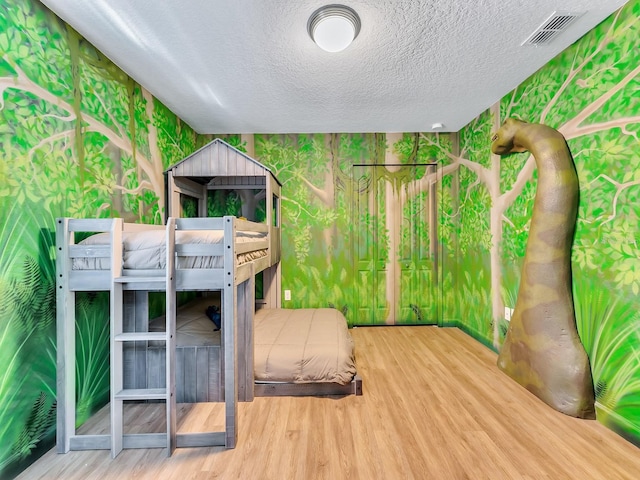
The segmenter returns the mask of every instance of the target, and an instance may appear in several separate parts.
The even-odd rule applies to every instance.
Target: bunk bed
[[[166,171],[168,217],[164,225],[125,224],[121,219],[57,219],[57,274],[58,399],[57,442],[59,453],[82,449],[110,449],[113,458],[124,448],[166,447],[169,456],[175,447],[223,445],[233,449],[237,440],[237,401],[252,401],[255,395],[321,395],[362,394],[361,380],[355,373],[355,364],[346,367],[349,379],[336,381],[336,377],[305,379],[296,378],[254,379],[254,315],[259,319],[281,311],[280,250],[280,184],[268,168],[218,138]],[[79,291],[110,291],[111,435],[76,435],[75,423],[75,294]],[[176,306],[176,292],[199,292],[205,302],[216,298],[222,310],[222,329],[214,340],[181,343],[179,319],[188,318],[185,307]],[[203,402],[225,403],[225,432],[176,434],[176,402]],[[167,431],[163,434],[124,434],[122,405],[127,400],[165,401]],[[206,217],[208,196],[211,190],[234,190],[243,196],[242,216]],[[166,292],[166,315],[161,328],[149,318],[149,292]],[[196,218],[184,218],[184,197],[197,203]],[[255,278],[259,272],[263,277],[262,298],[255,298]],[[260,198],[264,203],[264,220],[255,222],[256,204]],[[343,317],[336,323],[348,336],[346,322]],[[347,355],[354,361],[353,348]]]
[[[254,311],[254,279],[256,273],[273,266],[270,251],[270,230],[266,224],[250,222],[229,216],[221,218],[168,219],[166,226],[127,224],[120,219],[57,219],[57,246],[58,416],[57,432],[58,450],[64,452],[80,449],[110,449],[114,458],[123,448],[150,447],[167,447],[169,456],[175,447],[221,445],[233,448],[237,440],[236,412],[239,392],[252,389],[253,383],[246,380],[246,372],[253,369],[246,355],[237,355],[236,351],[252,352],[250,329]],[[208,432],[177,435],[176,429],[175,361],[176,293],[180,291],[221,291],[225,314],[222,347],[224,394],[226,426],[224,432]],[[111,435],[75,435],[75,293],[79,291],[110,291]],[[132,388],[123,382],[125,345],[162,341],[165,353],[165,372],[164,385]],[[167,425],[166,434],[123,434],[122,403],[128,400],[163,400],[166,404]],[[127,293],[148,295],[150,291],[166,291],[166,329],[160,333],[125,329],[126,319],[137,313],[144,316],[143,302],[127,302]],[[148,260],[140,264],[130,259],[142,250]],[[76,244],[76,233],[98,233]],[[141,245],[149,245],[149,238],[157,239],[159,232],[164,240],[159,243],[155,240],[150,248],[140,250]]]

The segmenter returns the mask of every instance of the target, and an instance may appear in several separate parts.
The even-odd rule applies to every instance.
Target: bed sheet
[[[261,309],[256,312],[254,327],[254,360],[256,381],[275,382],[310,383],[332,382],[344,385],[350,383],[356,373],[354,344],[344,315],[336,309],[320,308],[318,309]]]

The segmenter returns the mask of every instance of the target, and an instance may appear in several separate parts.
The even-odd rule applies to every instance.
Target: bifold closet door
[[[436,324],[436,283],[437,251],[436,166],[431,164],[413,165],[354,165],[352,172],[353,200],[352,207],[354,278],[356,283],[355,294],[355,314],[352,320],[354,325]]]

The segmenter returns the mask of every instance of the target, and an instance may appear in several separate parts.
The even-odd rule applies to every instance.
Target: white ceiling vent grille
[[[548,44],[567,28],[571,24],[577,19],[584,14],[584,12],[580,13],[564,12],[555,12],[547,19],[521,44],[524,45],[533,45],[535,46]]]

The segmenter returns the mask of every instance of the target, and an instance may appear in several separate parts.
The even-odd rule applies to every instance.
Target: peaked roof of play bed
[[[279,181],[270,169],[241,151],[222,140],[217,138],[165,170],[165,174],[171,170],[174,177],[189,177],[194,180],[215,177],[263,177],[269,174],[281,185]]]

